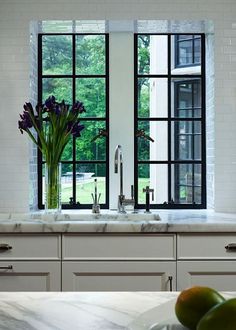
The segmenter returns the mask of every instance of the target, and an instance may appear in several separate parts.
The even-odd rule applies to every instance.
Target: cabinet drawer
[[[0,235],[0,260],[60,260],[60,251],[61,247],[60,240],[60,235],[38,235],[28,234],[30,235],[22,234],[14,235]],[[6,245],[12,248],[6,249],[5,245]]]
[[[176,260],[175,247],[175,235],[171,234],[163,235],[121,235],[123,236],[115,235],[109,235],[104,235],[63,235],[62,252],[62,258],[65,260]]]
[[[194,259],[236,259],[236,248],[231,250],[224,248],[232,243],[236,243],[236,234],[213,234],[200,234],[202,235],[194,234],[179,234],[177,237],[177,243],[178,259],[184,260],[187,259],[189,260]]]
[[[81,261],[73,262],[66,261],[62,263],[63,278],[62,281],[62,290],[65,291],[153,291],[163,291],[176,290],[176,285],[175,281],[176,275],[176,265],[175,261],[161,261],[157,262],[143,261],[133,261],[129,262],[121,261],[110,262],[100,261],[95,261],[85,262]]]

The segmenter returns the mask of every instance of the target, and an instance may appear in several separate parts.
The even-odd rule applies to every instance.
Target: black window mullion
[[[38,206],[41,210],[43,207],[43,181],[42,160],[42,154],[39,148],[37,148],[37,158],[38,162],[37,162],[38,182]],[[39,34],[38,37],[38,103],[41,104],[42,104],[42,35]]]
[[[106,208],[110,207],[109,206],[109,139],[110,135],[109,128],[109,35],[105,33],[105,60],[106,58],[105,69],[106,76],[105,78],[106,98],[105,102],[106,110],[106,130],[108,134],[106,138],[106,196],[105,200]]]
[[[206,111],[205,106],[206,102],[205,97],[205,85],[206,81],[205,60],[205,36],[206,35],[202,34],[201,43],[201,74],[202,78],[201,82],[201,105],[202,111],[201,109],[202,114],[201,127],[202,138],[201,142],[202,152],[201,158],[202,162],[201,169],[201,180],[202,200],[202,204],[205,209],[206,207]]]
[[[138,174],[139,176],[138,169],[138,163],[139,165],[138,158],[138,139],[136,136],[135,132],[137,132],[138,128],[138,120],[139,122],[138,113],[138,97],[139,99],[138,90],[138,61],[138,35],[134,33],[134,185],[135,189],[134,190],[135,208],[137,207],[138,203]]]
[[[171,145],[172,141],[171,132],[171,124],[172,126],[171,119],[171,85],[172,81],[171,72],[171,35],[168,35],[168,44],[167,48],[168,58],[168,106],[168,148],[167,152],[168,156],[168,202],[171,202],[172,198],[172,185],[171,160],[171,152],[172,154]]]
[[[76,100],[76,81],[75,77],[76,69],[76,39],[74,34],[72,37],[72,72],[73,76],[72,85],[72,98],[73,102],[72,103],[74,104]],[[76,138],[73,137],[72,160],[73,158],[72,170],[73,168],[72,179],[72,192],[73,204],[77,203],[76,202],[76,162],[75,164],[76,158]]]

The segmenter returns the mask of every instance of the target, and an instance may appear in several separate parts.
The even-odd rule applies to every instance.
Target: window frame
[[[185,68],[190,67],[197,66],[201,65],[201,62],[195,62],[194,51],[195,40],[201,40],[202,33],[195,33],[189,34],[187,33],[183,35],[190,35],[191,37],[192,38],[178,40],[178,36],[181,34],[176,34],[175,39],[175,68]],[[180,64],[179,59],[179,46],[182,42],[186,42],[187,41],[191,42],[192,46],[192,62],[187,64]],[[194,37],[194,36],[200,36],[195,38]]]
[[[206,208],[206,116],[205,111],[206,107],[205,94],[205,33],[135,33],[134,36],[134,186],[135,208],[140,209],[145,208],[145,204],[138,204],[138,164],[167,164],[168,168],[168,200],[162,204],[151,204],[151,208],[156,209],[202,209]],[[139,120],[148,121],[167,122],[168,130],[168,144],[167,149],[168,156],[166,161],[158,160],[160,161],[138,161],[138,138],[135,133],[138,129]],[[190,121],[201,121],[202,134],[201,145],[201,160],[172,160],[171,153],[171,128],[172,122],[181,121],[181,120]],[[201,79],[201,118],[177,118],[172,116],[171,99],[172,101],[171,88],[171,83],[173,78],[184,78],[192,79],[197,78]],[[166,78],[168,81],[168,96],[167,117],[138,117],[138,78]],[[175,204],[172,198],[172,183],[174,175],[171,174],[173,164],[201,164],[202,168],[201,174],[201,204]],[[166,35],[168,39],[167,42],[168,51],[167,74],[139,74],[138,69],[138,35]],[[172,53],[172,38],[182,34],[183,35],[197,35],[201,36],[201,74],[177,74],[171,73],[172,67],[171,63]]]
[[[200,186],[195,184],[195,179],[194,175],[195,175],[194,163],[190,164],[192,168],[192,175],[191,182],[190,184],[184,183],[186,184],[182,183],[179,182],[180,175],[179,169],[174,168],[175,186],[175,196],[177,196],[177,199],[180,200],[180,195],[178,187],[182,187],[189,188],[192,190],[192,195],[193,201],[194,203],[194,196],[195,188],[202,187]],[[194,122],[196,121],[191,121],[191,133],[179,133],[176,129],[175,127],[174,132],[174,137],[175,141],[179,142],[179,140],[177,140],[179,136],[191,136],[191,149],[192,159],[196,159],[194,157],[195,150],[194,137],[198,135],[202,135],[202,133],[203,132],[199,133],[194,132]],[[179,99],[180,95],[179,93],[180,91],[179,86],[185,82],[184,80],[180,81],[174,82],[174,109],[175,117],[177,118],[181,118],[178,114],[180,110],[178,108]],[[187,84],[191,84],[191,99],[192,103],[191,107],[192,115],[191,119],[196,117],[193,116],[193,111],[194,111],[198,108],[202,111],[201,107],[195,107],[194,106],[194,85],[199,84],[199,79],[193,79],[191,80],[187,80]],[[175,143],[174,147],[174,151],[175,159],[178,159],[179,155],[179,143]],[[179,129],[178,121],[177,123],[178,129]],[[191,159],[190,156],[189,159]]]
[[[38,36],[38,103],[42,105],[43,83],[43,78],[72,78],[72,103],[75,103],[76,99],[76,78],[105,78],[105,117],[80,117],[81,122],[91,121],[98,122],[104,122],[105,128],[108,135],[105,137],[106,141],[106,160],[76,160],[76,139],[73,137],[73,142],[72,161],[61,160],[61,164],[72,164],[72,201],[67,204],[62,204],[62,209],[87,209],[92,207],[92,196],[91,199],[91,203],[87,204],[82,204],[74,202],[76,199],[76,166],[79,164],[106,164],[106,180],[105,187],[106,191],[105,196],[105,203],[100,204],[101,209],[105,209],[109,208],[109,33],[75,33],[39,33]],[[72,74],[57,74],[59,75],[51,74],[43,74],[42,47],[42,38],[47,35],[56,36],[58,35],[63,36],[72,36]],[[105,39],[105,75],[95,74],[76,74],[76,37],[81,35],[104,35]],[[38,195],[38,209],[44,209],[43,198],[43,180],[42,171],[44,162],[42,158],[42,154],[38,147],[37,151]]]

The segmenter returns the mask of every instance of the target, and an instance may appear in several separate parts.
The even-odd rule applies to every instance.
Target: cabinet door
[[[236,263],[228,261],[177,261],[177,290],[182,290],[186,288],[194,285],[207,286],[223,291],[235,291],[236,275]]]
[[[0,263],[0,291],[60,291],[61,289],[60,262],[43,262],[39,261],[35,262],[17,262],[5,261]]]
[[[176,289],[175,262],[142,262],[126,261],[120,262],[116,261],[104,262],[99,261],[97,262],[69,262],[66,261],[62,263],[62,290],[65,291],[168,291],[172,289]]]

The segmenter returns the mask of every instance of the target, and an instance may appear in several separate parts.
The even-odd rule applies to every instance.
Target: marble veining
[[[0,328],[9,330],[13,329],[22,330],[67,330],[71,329],[96,330],[105,330],[128,329],[130,323],[142,313],[175,297],[176,293],[154,293],[104,292],[56,293],[9,293],[0,293]]]
[[[9,232],[13,233],[30,232],[52,233],[55,232],[72,232],[111,233],[130,233],[179,232],[236,232],[236,214],[217,213],[213,211],[199,210],[157,210],[150,214],[146,214],[142,212],[135,214],[128,213],[124,215],[111,211],[102,210],[100,215],[93,215],[90,210],[81,212],[66,211],[55,215],[42,212],[38,212],[22,214],[0,214],[0,232],[5,233]]]
[[[86,330],[107,330],[130,329],[131,324],[144,313],[155,307],[177,298],[178,292],[43,292],[28,292],[0,292],[0,329],[16,330],[67,330],[71,329]],[[236,296],[236,292],[224,293],[228,298]],[[167,319],[172,311],[168,311]]]

